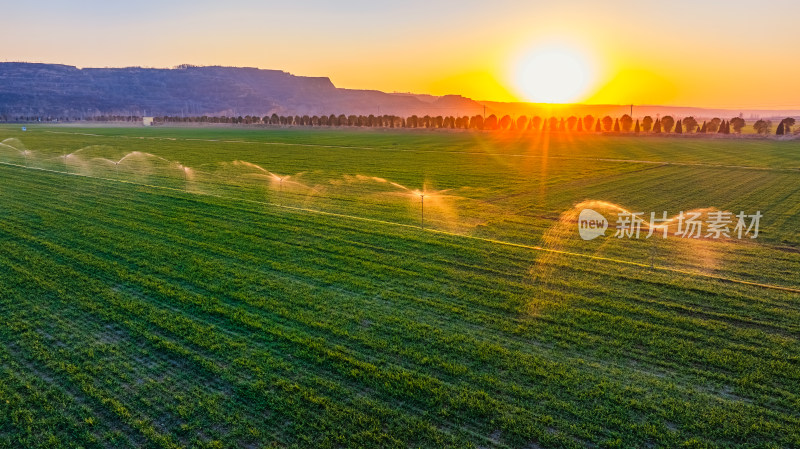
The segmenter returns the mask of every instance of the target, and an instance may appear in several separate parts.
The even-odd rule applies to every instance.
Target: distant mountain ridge
[[[44,115],[70,117],[84,117],[98,115],[142,115],[233,116],[277,114],[281,115],[359,114],[383,114],[406,115],[439,111],[436,116],[474,113],[483,107],[472,100],[459,96],[443,96],[429,102],[413,96],[390,94],[373,90],[356,90],[336,88],[329,78],[297,76],[282,71],[251,68],[182,65],[172,69],[139,68],[79,68],[65,65],[32,63],[0,63],[0,113],[7,115]]]
[[[361,90],[337,88],[328,77],[297,76],[283,71],[241,67],[203,66],[182,65],[171,69],[131,67],[123,68],[85,68],[56,64],[8,62],[0,64],[0,114],[7,116],[85,118],[101,115],[169,116],[219,116],[312,115],[347,114],[364,115],[394,115],[469,116],[486,113],[521,115],[559,116],[592,114],[596,116],[609,114],[617,116],[630,112],[630,106],[610,105],[573,105],[566,108],[544,104],[522,103],[478,102],[459,95],[438,96],[408,93],[387,93],[375,90]],[[747,119],[755,115],[767,117],[773,116],[800,115],[800,111],[764,111],[712,109],[656,106],[634,106],[634,116],[673,114],[677,116],[730,117],[743,113]]]

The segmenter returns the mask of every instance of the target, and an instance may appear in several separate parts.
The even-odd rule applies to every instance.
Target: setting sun
[[[520,59],[514,71],[515,75],[515,85],[524,99],[529,101],[541,103],[567,103],[583,99],[587,94],[594,80],[594,71],[586,56],[579,50],[563,44],[551,44],[533,48],[525,53]]]

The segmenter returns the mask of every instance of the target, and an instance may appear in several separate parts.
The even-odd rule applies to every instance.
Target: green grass
[[[797,287],[800,145],[791,142],[597,137],[577,139],[472,134],[389,132],[35,128],[25,133],[2,127],[6,144],[32,150],[29,166],[64,171],[56,156],[95,144],[68,161],[66,170],[79,176],[20,167],[25,159],[12,148],[0,153],[0,308],[0,447],[614,447],[792,447],[800,445],[800,294],[728,282],[712,276]],[[646,263],[651,252],[648,243],[605,239],[583,242],[561,234],[559,216],[584,199],[604,199],[638,210],[677,210],[706,206],[764,212],[763,237],[750,242],[660,242],[655,269],[492,242],[486,238]],[[354,175],[383,178],[412,188],[453,189],[426,205],[426,224],[438,233],[418,229],[418,203],[404,191]],[[204,172],[185,182],[177,167],[149,159],[115,170],[91,158],[118,159],[131,151],[148,152]],[[240,166],[219,163],[245,159],[278,174],[304,172],[282,190]],[[676,273],[663,268],[690,269],[698,275]],[[323,215],[299,207],[353,216]],[[238,140],[229,143],[187,139]]]

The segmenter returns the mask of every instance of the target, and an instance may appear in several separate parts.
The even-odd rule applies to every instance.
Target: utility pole
[[[655,268],[655,263],[657,255],[658,248],[657,247],[657,243],[655,238],[654,236],[653,241],[650,250],[650,268],[653,269]]]

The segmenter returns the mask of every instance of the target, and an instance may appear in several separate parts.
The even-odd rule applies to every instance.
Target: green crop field
[[[28,131],[0,126],[0,447],[296,447],[300,448],[411,447],[539,448],[560,447],[800,447],[800,142],[733,138],[686,138],[305,129],[29,127]],[[763,214],[758,239],[617,239],[612,224],[605,236],[586,242],[577,235],[576,210],[589,205],[613,220],[620,210],[643,212],[714,210]]]

